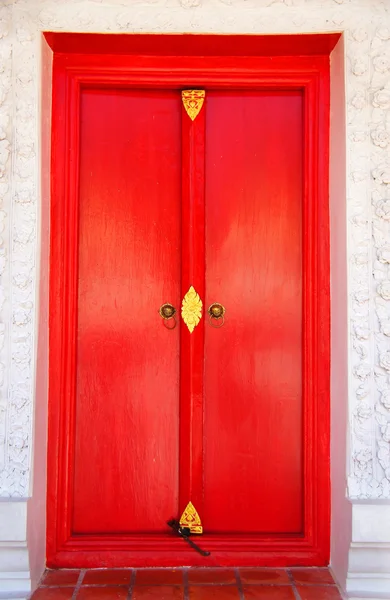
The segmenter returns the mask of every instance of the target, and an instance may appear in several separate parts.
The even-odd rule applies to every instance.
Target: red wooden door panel
[[[259,57],[246,51],[247,37],[242,38],[241,56],[229,57],[224,41],[206,37],[205,56],[144,55],[57,54],[54,60],[51,243],[49,444],[48,493],[48,565],[55,567],[214,565],[326,565],[329,545],[329,298],[327,186],[329,67],[327,56]],[[203,558],[170,531],[165,521],[179,515],[190,500],[201,516],[205,535],[198,542],[212,554]],[[191,334],[179,311],[184,296],[193,285],[203,304],[202,318]],[[205,89],[205,103],[194,121],[182,105],[181,90]],[[226,308],[224,326],[212,328],[206,309],[216,301]],[[176,307],[177,328],[166,329],[157,310],[166,302]],[[151,35],[153,49],[160,38]]]
[[[80,157],[77,358],[73,508],[73,533],[99,533],[165,531],[164,518],[178,511],[179,336],[163,327],[157,310],[166,301],[178,306],[180,302],[180,229],[181,159],[180,155],[181,115],[180,97],[174,92],[145,92],[101,90],[83,90],[81,97],[80,134]]]
[[[207,97],[206,128],[206,306],[218,301],[226,308],[225,324],[221,329],[205,328],[204,521],[206,529],[216,532],[303,532],[302,351],[302,247],[303,105],[301,92],[210,92]]]

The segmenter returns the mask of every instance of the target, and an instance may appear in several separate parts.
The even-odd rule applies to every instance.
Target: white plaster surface
[[[17,502],[5,501],[0,502],[0,598],[16,597],[21,598],[25,597],[31,590],[31,576],[30,572],[26,533],[27,513],[27,502],[22,500]]]
[[[0,503],[1,520],[0,521],[0,542],[4,542],[10,540],[17,541],[21,541],[25,540],[25,525],[27,514],[26,502],[21,501],[19,502],[4,502]]]
[[[337,459],[338,442],[341,449],[339,460],[345,462],[348,490],[343,481],[343,468],[331,471],[337,479],[332,495],[334,509],[347,538],[355,521],[366,517],[354,503],[351,516],[343,499],[370,501],[371,513],[382,502],[390,499],[390,132],[390,0],[0,0],[0,497],[7,499],[26,499],[35,493],[42,495],[45,477],[32,483],[33,411],[35,405],[42,425],[45,421],[45,386],[36,386],[38,302],[37,267],[41,241],[39,234],[38,217],[43,202],[39,179],[40,127],[39,113],[41,32],[45,30],[117,33],[149,32],[232,33],[264,34],[342,31],[345,38],[346,191],[340,198],[340,210],[344,211],[347,237],[346,262],[334,276],[341,278],[343,267],[346,280],[347,348],[343,348],[341,337],[332,341],[332,349],[339,348],[347,371],[347,386],[340,369],[332,384],[332,410],[349,410],[342,418],[343,428],[335,418],[332,426],[338,440],[332,451],[333,461]],[[350,558],[373,549],[374,519],[360,542],[351,542]],[[355,598],[363,597],[378,585],[378,592],[386,578],[370,577],[367,570],[365,584],[353,581]],[[385,528],[380,528],[377,552],[383,553],[390,541]],[[31,536],[44,537],[44,512],[39,509],[41,527],[31,528]],[[15,528],[9,547],[19,532],[19,517],[10,520]],[[0,547],[0,573],[4,571],[5,559]],[[342,311],[342,292],[337,299]],[[337,549],[332,542],[332,551],[337,557]],[[346,447],[340,440],[345,433]],[[42,461],[36,468],[46,469]]]
[[[347,210],[345,176],[346,169],[345,110],[345,41],[342,36],[331,55],[331,67],[330,76],[331,80],[330,141],[330,175],[329,179],[330,201],[331,324],[331,467],[331,566],[334,577],[341,583],[345,582],[348,569],[348,555],[352,526],[352,507],[346,495],[346,479],[348,408],[346,400],[348,395],[348,306],[347,269]]]
[[[2,243],[0,247],[0,267],[2,286],[1,374],[0,435],[0,495],[4,497],[28,497],[31,492],[32,415],[36,350],[37,259],[39,248],[37,215],[39,206],[38,117],[40,43],[42,30],[105,32],[110,33],[127,32],[290,33],[344,31],[346,52],[347,197],[348,253],[348,312],[350,331],[348,362],[349,367],[350,451],[348,468],[350,498],[390,498],[390,273],[390,197],[389,119],[390,99],[390,5],[388,0],[131,0],[67,0],[2,0],[0,11],[0,184]]]
[[[352,509],[352,537],[349,554],[349,562],[347,578],[345,586],[350,600],[358,600],[362,598],[368,598],[374,600],[385,598],[390,598],[390,503],[354,503]]]

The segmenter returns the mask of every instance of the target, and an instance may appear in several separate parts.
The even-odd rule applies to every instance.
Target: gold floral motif
[[[205,97],[205,90],[182,90],[182,101],[185,109],[187,113],[193,122],[199,113],[203,105]]]
[[[202,302],[198,294],[192,285],[184,297],[182,303],[181,313],[184,322],[187,326],[191,334],[194,329],[198,324],[202,316]]]
[[[200,518],[193,504],[189,502],[184,511],[180,519],[180,526],[185,527],[190,529],[190,533],[195,534],[203,534],[203,529]]]

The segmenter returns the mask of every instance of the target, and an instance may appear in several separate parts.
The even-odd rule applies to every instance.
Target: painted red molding
[[[186,325],[181,321],[180,418],[180,491],[179,514],[184,510],[190,500],[201,516],[203,512],[203,385],[204,358],[205,290],[205,240],[204,233],[205,211],[204,184],[205,120],[205,108],[201,109],[194,121],[190,118],[183,105],[181,110],[182,122],[182,175],[181,222],[182,271],[181,276],[181,297],[184,298],[192,285],[203,303],[203,316],[194,331],[190,333]]]
[[[337,43],[340,37],[341,33],[294,35],[203,35],[181,34],[150,35],[146,34],[115,34],[111,35],[50,32],[45,32],[44,36],[50,47],[55,53],[74,54],[106,54],[184,56],[232,56],[232,48],[234,48],[234,56],[290,56],[329,55]]]
[[[251,56],[246,45],[250,43],[253,55],[257,40],[265,55],[265,38],[237,36],[233,56],[230,36],[192,36],[198,43],[199,56],[175,56],[176,40],[172,35],[171,56],[164,56],[166,36],[135,36],[138,49],[153,41],[149,54],[127,56],[131,36],[123,36],[122,46],[117,40],[117,55],[77,54],[85,49],[84,36],[56,37],[68,34],[45,34],[54,49],[51,212],[50,345],[47,555],[48,565],[68,567],[180,565],[326,565],[329,557],[329,286],[328,160],[329,114],[329,52],[338,39],[328,36],[294,36],[298,47],[303,48],[306,37],[309,56]],[[168,98],[177,89],[177,107],[181,111],[179,90],[192,87],[219,91],[235,89],[261,92],[282,90],[301,93],[303,104],[304,173],[303,214],[303,348],[303,493],[304,521],[302,531],[276,534],[205,534],[200,541],[212,554],[209,559],[202,558],[158,527],[146,534],[141,530],[130,533],[116,531],[108,535],[80,526],[80,517],[75,531],[74,491],[76,472],[77,409],[76,399],[78,326],[80,193],[80,107],[87,95],[95,90],[105,90],[108,97],[113,89],[126,91],[149,90],[151,94],[167,94],[167,106],[176,101]],[[183,148],[192,143],[192,150],[184,155],[200,162],[200,178],[192,181],[190,163],[182,162],[183,174],[182,253],[186,267],[183,271],[180,291],[166,281],[161,302],[172,302],[180,310],[182,294],[193,277],[197,291],[204,294],[204,227],[201,177],[205,111],[192,123],[182,120]],[[203,343],[204,316],[196,338],[185,338],[185,326],[180,323],[182,352],[181,397],[196,397],[194,419],[186,418],[181,405],[181,415],[191,428],[187,439],[183,427],[180,433],[180,452],[184,455],[180,473],[180,509],[186,495],[194,493],[202,501],[201,465],[202,445],[201,397],[203,384],[201,360]],[[199,377],[194,388],[189,389],[186,369],[191,359]],[[97,52],[100,42],[103,53],[109,36],[94,36],[92,51]],[[111,468],[109,463],[89,466],[99,469],[103,476]],[[144,334],[140,329],[137,339],[141,353]],[[118,130],[118,144],[126,141],[125,134]],[[176,235],[172,221],[166,236]],[[204,58],[215,47],[219,56]],[[196,236],[190,238],[190,227],[196,227]],[[156,311],[156,327],[162,326]],[[179,335],[179,327],[168,335]],[[166,256],[160,255],[162,269]],[[158,332],[156,344],[163,342]],[[318,38],[317,57],[314,37]],[[174,490],[170,502],[176,503]],[[201,38],[207,51],[202,52]],[[176,209],[167,204],[173,215]],[[162,386],[155,396],[163,394]],[[207,298],[212,302],[223,298]],[[125,514],[123,506],[117,514]]]

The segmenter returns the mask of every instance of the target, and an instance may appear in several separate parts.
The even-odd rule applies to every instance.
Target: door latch
[[[179,521],[172,519],[166,523],[177,535],[181,537],[194,549],[203,556],[209,556],[210,552],[202,550],[197,544],[190,539],[190,535],[194,534],[199,535],[203,533],[203,527],[199,516],[193,504],[189,502],[184,511]]]
[[[203,556],[209,556],[210,552],[202,549],[189,537],[191,534],[189,527],[182,527],[178,521],[174,519],[170,519],[167,523],[178,536],[182,538],[196,551]]]

